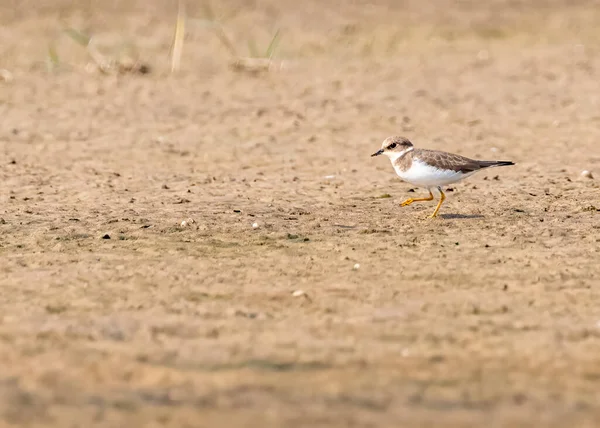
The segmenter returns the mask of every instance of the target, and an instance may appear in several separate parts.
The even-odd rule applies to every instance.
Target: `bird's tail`
[[[479,164],[480,168],[497,167],[503,166],[507,166],[516,165],[511,161],[479,161]]]

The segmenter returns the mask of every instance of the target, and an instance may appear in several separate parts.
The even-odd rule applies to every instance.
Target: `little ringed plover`
[[[406,206],[419,201],[430,201],[434,199],[431,189],[437,188],[441,195],[438,205],[430,218],[436,217],[445,198],[441,186],[457,182],[485,168],[515,165],[510,161],[489,161],[475,160],[447,152],[415,148],[408,139],[400,136],[390,136],[383,141],[381,149],[370,156],[377,156],[383,154],[389,158],[398,176],[404,181],[416,186],[425,188],[429,190],[429,196],[425,198],[410,198],[401,203],[401,206]]]

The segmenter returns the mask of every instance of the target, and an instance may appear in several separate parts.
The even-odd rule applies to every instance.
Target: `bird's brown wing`
[[[428,164],[441,169],[445,169],[465,173],[476,171],[482,168],[482,166],[479,161],[468,158],[458,155],[450,153],[438,151],[422,149],[415,149],[412,157]]]

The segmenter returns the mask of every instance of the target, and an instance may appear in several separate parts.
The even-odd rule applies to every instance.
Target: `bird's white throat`
[[[411,147],[399,152],[394,152],[392,151],[383,153],[389,158],[393,165],[395,161],[403,156],[407,153],[414,150],[414,147]]]

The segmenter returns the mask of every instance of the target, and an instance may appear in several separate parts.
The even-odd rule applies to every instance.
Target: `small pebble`
[[[259,227],[258,223],[256,222],[252,224],[252,227],[255,229]]]
[[[594,178],[592,172],[587,170],[585,170],[580,173],[581,177],[589,179],[593,179]]]
[[[303,297],[306,301],[311,302],[312,302],[312,300],[308,294],[302,290],[295,290],[292,294],[293,297]]]
[[[188,218],[188,219],[182,221],[180,224],[181,227],[185,227],[191,224],[195,223],[195,222],[192,218]]]
[[[358,270],[360,268],[360,264],[358,263],[356,263],[353,267],[354,270]]]
[[[11,72],[5,69],[0,69],[0,80],[6,82],[10,82],[13,80],[13,76]]]

